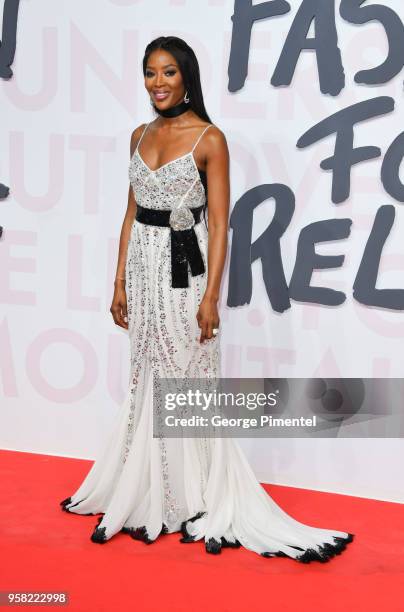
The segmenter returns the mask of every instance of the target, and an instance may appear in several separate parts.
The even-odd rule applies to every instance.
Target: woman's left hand
[[[215,328],[219,328],[220,319],[219,318],[217,306],[217,300],[204,297],[201,302],[196,316],[201,332],[199,341],[202,343],[206,340],[214,337],[212,330]]]

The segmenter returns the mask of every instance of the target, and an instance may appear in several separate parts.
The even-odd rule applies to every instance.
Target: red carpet
[[[356,539],[340,554],[326,563],[301,564],[289,558],[265,558],[244,549],[223,549],[219,556],[205,553],[203,542],[179,543],[180,534],[163,535],[150,546],[120,533],[103,545],[89,541],[98,516],[80,516],[61,511],[59,502],[76,490],[91,466],[89,461],[0,450],[1,497],[0,516],[1,546],[0,591],[67,591],[71,602],[64,609],[84,612],[113,611],[198,611],[243,612],[256,610],[339,611],[349,610],[402,612],[404,608],[404,505],[265,484],[268,493],[294,518],[316,526],[352,532]],[[59,606],[30,606],[34,609],[63,609]]]

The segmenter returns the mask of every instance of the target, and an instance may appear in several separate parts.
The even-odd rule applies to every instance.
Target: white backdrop
[[[153,118],[143,83],[141,63],[147,42],[160,35],[182,36],[194,49],[199,60],[206,107],[211,118],[226,134],[231,156],[231,207],[250,188],[263,183],[285,183],[296,195],[296,211],[281,243],[287,281],[293,271],[298,236],[304,225],[320,219],[351,217],[353,221],[350,238],[316,248],[320,254],[346,254],[343,268],[314,273],[312,283],[346,292],[346,303],[336,308],[294,302],[285,314],[274,313],[266,294],[259,260],[253,264],[253,295],[250,305],[234,308],[226,307],[229,257],[226,266],[221,301],[223,375],[231,377],[402,377],[403,313],[365,307],[352,298],[352,286],[377,209],[383,204],[395,203],[396,219],[383,254],[378,286],[404,288],[402,235],[404,212],[379,183],[381,158],[353,167],[350,199],[337,206],[331,203],[331,174],[318,168],[321,160],[334,154],[334,135],[303,151],[296,148],[297,139],[316,122],[349,105],[382,94],[395,98],[395,112],[355,127],[355,144],[380,146],[383,154],[402,128],[403,72],[384,86],[368,87],[354,84],[355,72],[378,65],[388,53],[383,28],[377,23],[355,26],[335,17],[346,76],[346,87],[337,98],[320,94],[315,53],[303,52],[291,87],[274,88],[269,82],[299,3],[291,0],[292,11],[282,17],[255,22],[252,31],[247,81],[241,91],[229,93],[227,73],[234,6],[232,0],[101,0],[81,1],[21,0],[12,80],[1,82],[1,132],[0,181],[10,186],[10,196],[1,202],[0,276],[0,320],[1,444],[2,448],[93,459],[124,397],[129,375],[129,345],[126,332],[115,327],[110,312],[119,236],[127,201],[130,134],[136,126]],[[404,502],[402,471],[404,444],[402,439],[271,439],[241,441],[259,480]],[[268,202],[254,212],[254,239],[272,219],[273,204]],[[401,1],[383,2],[404,18]]]

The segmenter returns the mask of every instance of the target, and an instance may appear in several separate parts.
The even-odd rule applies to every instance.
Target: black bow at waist
[[[189,286],[188,281],[188,262],[190,266],[193,277],[205,273],[205,266],[199,246],[197,237],[193,227],[189,229],[179,230],[175,230],[171,227],[169,222],[171,210],[150,209],[137,204],[136,217],[136,221],[145,224],[163,227],[170,227],[171,239],[171,256],[172,288],[186,288]],[[189,208],[193,215],[196,223],[200,222],[200,217],[204,206],[203,205],[193,208]]]

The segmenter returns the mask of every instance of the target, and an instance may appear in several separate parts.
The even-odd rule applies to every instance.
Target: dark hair
[[[174,56],[178,64],[183,79],[184,85],[189,97],[189,107],[202,119],[210,123],[213,123],[207,113],[204,103],[201,85],[199,65],[195,54],[191,47],[183,40],[175,36],[162,36],[153,40],[147,45],[142,63],[144,76],[146,72],[147,61],[151,53],[158,49],[162,49],[168,52]]]

